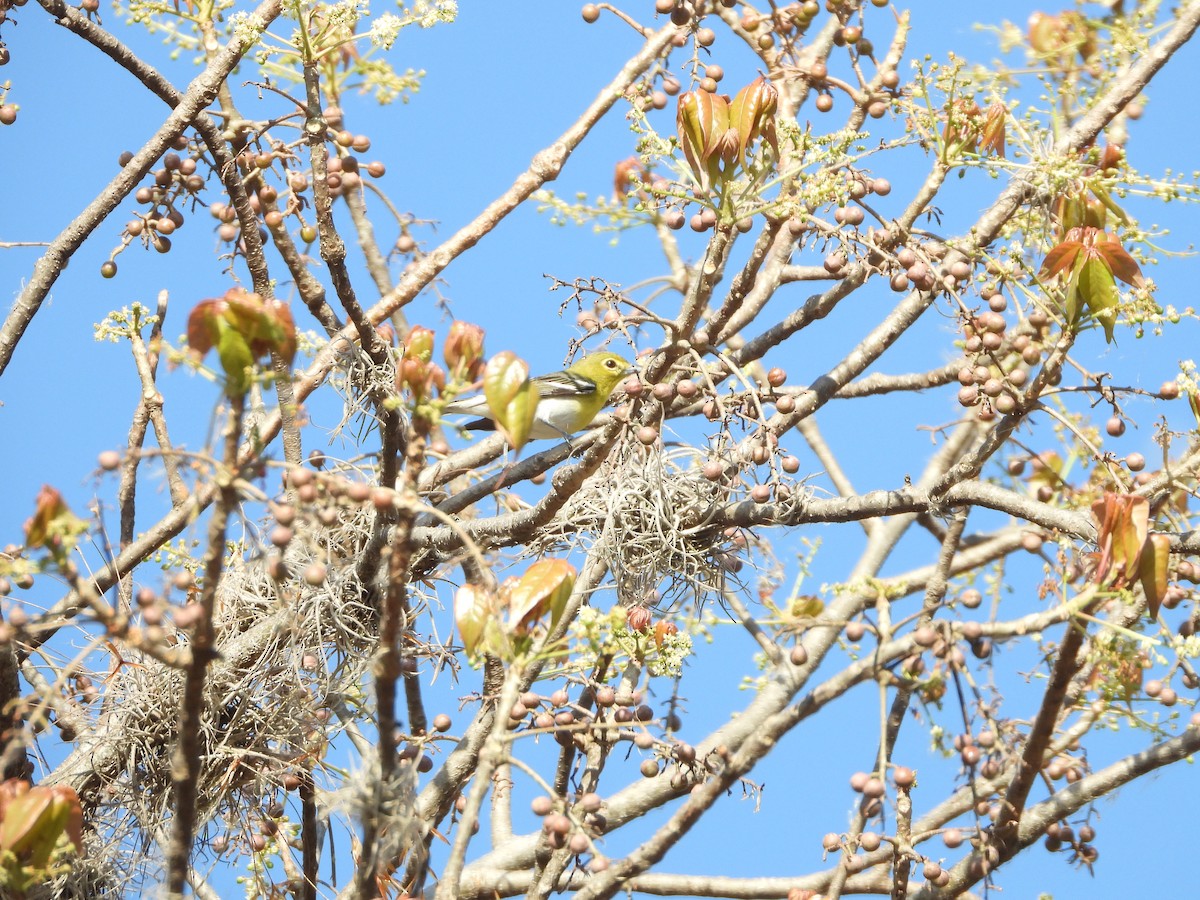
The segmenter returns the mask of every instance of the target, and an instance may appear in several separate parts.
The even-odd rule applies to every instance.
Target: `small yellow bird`
[[[621,380],[637,370],[619,354],[605,351],[587,355],[565,370],[531,379],[539,395],[532,428],[529,434],[530,439],[564,438],[587,427],[605,405]],[[491,430],[496,427],[486,398],[482,395],[454,400],[443,409],[444,414],[471,414],[484,417],[466,423],[463,427],[472,430]]]

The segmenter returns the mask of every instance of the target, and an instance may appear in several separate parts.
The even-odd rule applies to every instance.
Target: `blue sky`
[[[397,66],[429,71],[412,102],[381,109],[358,97],[344,103],[351,126],[373,140],[365,159],[382,159],[389,169],[381,184],[401,209],[438,223],[418,236],[429,247],[467,222],[571,122],[640,42],[610,15],[585,27],[577,3],[542,1],[517,5],[463,1],[455,25],[404,32],[391,53]],[[179,335],[190,306],[230,286],[214,258],[213,221],[202,209],[179,231],[172,254],[125,252],[116,279],[100,280],[97,268],[118,241],[122,214],[102,226],[72,260],[0,382],[0,543],[16,541],[40,485],[55,484],[81,512],[96,498],[111,505],[114,483],[92,477],[98,452],[123,446],[139,388],[126,347],[93,341],[92,328],[108,311],[137,301],[152,307],[161,289],[172,295],[166,335]],[[0,31],[13,58],[0,72],[21,108],[17,125],[0,129],[0,241],[50,241],[116,172],[119,153],[138,148],[165,117],[165,107],[31,3]],[[598,275],[617,285],[631,285],[662,272],[661,254],[641,234],[597,234],[587,227],[553,226],[529,204],[445,271],[437,291],[453,313],[487,328],[489,350],[514,349],[539,372],[559,367],[577,330],[573,311],[557,316],[562,295],[548,292],[548,279]],[[746,874],[805,872],[817,863],[821,833],[842,827],[852,800],[845,779],[869,763],[875,735],[875,694],[866,689],[826,713],[796,746],[782,745],[753,776],[767,787],[761,811],[732,797],[669,857],[668,870]],[[1009,898],[1033,897],[1043,889],[1060,900],[1145,891],[1145,864],[1155,865],[1160,896],[1181,895],[1193,881],[1179,861],[1183,829],[1146,827],[1161,818],[1180,825],[1179,798],[1195,787],[1191,768],[1181,767],[1122,790],[1117,803],[1103,803],[1097,880],[1038,850],[1005,867],[999,879]],[[820,421],[861,491],[897,485],[920,460],[930,437],[916,426],[950,421],[957,413],[949,390],[938,422],[914,421],[912,407],[883,398],[855,406],[853,419],[827,408]],[[1190,110],[1199,49],[1192,45],[1170,63],[1133,133],[1130,152],[1144,171],[1192,169],[1200,126]],[[1035,3],[954,4],[915,1],[909,59],[952,51],[983,63],[999,56],[991,37],[972,29],[973,19],[1000,13],[1022,24]],[[612,114],[573,157],[553,187],[561,196],[610,194],[613,163],[633,153],[634,140],[620,114]],[[862,298],[869,310],[838,310],[817,344],[802,341],[767,361],[787,367],[795,384],[817,376],[860,336],[864,321],[892,301],[881,289]],[[1194,345],[1195,325],[1188,321],[1162,341],[1136,340],[1126,331],[1098,359],[1152,387],[1172,376]],[[188,372],[178,370],[163,376],[168,415],[180,443],[202,449],[219,390]],[[728,674],[698,663],[686,692],[692,699],[692,735],[697,737],[742,703]],[[103,9],[104,22],[182,87],[195,73],[186,59],[170,60],[160,43]],[[1192,303],[1200,262],[1184,255],[1147,272],[1158,281],[1161,302]],[[1177,203],[1138,213],[1173,230],[1163,245],[1182,252],[1199,224],[1193,205]],[[37,259],[37,248],[0,249],[0,281],[14,298]],[[969,220],[990,202],[999,185],[971,175],[946,223]],[[1139,425],[1121,447],[1151,454],[1155,409],[1131,407]],[[444,330],[450,318],[430,293],[407,310],[411,320]],[[745,639],[730,633],[704,651],[749,666]],[[928,358],[924,333],[899,347],[889,372]],[[919,729],[908,730],[900,747],[916,768],[927,750]],[[714,48],[730,72],[743,60],[723,33]],[[885,171],[901,204],[905,186],[922,171]],[[145,488],[144,528],[166,501]],[[335,423],[336,407],[314,404],[317,427]],[[928,545],[912,548],[919,561],[896,560],[895,572],[928,561]],[[823,578],[835,579],[840,559],[823,558]],[[684,234],[684,250],[698,255],[703,240]],[[1175,428],[1188,428],[1182,408],[1171,410]],[[670,110],[652,121],[669,132]],[[51,603],[55,592],[47,585],[37,599]],[[950,352],[949,321],[939,352]],[[116,516],[109,505],[106,522],[115,531]],[[812,533],[838,541],[829,528]],[[781,556],[795,552],[782,540]]]

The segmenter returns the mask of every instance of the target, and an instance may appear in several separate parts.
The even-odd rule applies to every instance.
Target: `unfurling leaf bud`
[[[411,327],[404,344],[404,359],[417,359],[428,362],[432,359],[435,335],[433,331],[423,326],[418,325]]]
[[[60,492],[48,485],[44,485],[36,497],[34,515],[24,523],[25,545],[30,548],[44,548],[57,553],[71,548],[78,536],[87,531],[87,524],[71,512]]]
[[[0,851],[9,851],[27,865],[37,868],[45,867],[64,834],[78,851],[82,851],[82,829],[83,815],[78,795],[73,788],[63,785],[31,787],[27,781],[11,779],[0,785]]]
[[[678,633],[678,627],[672,622],[661,620],[655,625],[654,632],[654,639],[657,647],[661,650],[664,642],[667,637]]]
[[[288,306],[277,299],[266,299],[256,293],[234,287],[222,297],[202,301],[190,313],[187,325],[187,339],[192,352],[202,357],[215,346],[226,378],[226,394],[239,397],[250,388],[248,370],[258,358],[275,353],[290,365],[296,353],[296,337],[295,326]]]
[[[731,104],[729,114],[730,126],[737,131],[739,143],[739,155],[743,156],[753,142],[761,137],[771,146],[777,159],[779,151],[774,118],[778,107],[778,90],[761,75],[752,82],[740,90]]]
[[[746,165],[746,153],[754,142],[761,138],[772,147],[778,157],[778,145],[774,118],[778,104],[778,92],[771,83],[761,76],[739,91],[732,103],[722,96],[706,90],[689,91],[679,96],[677,116],[677,130],[680,144],[691,168],[703,190],[708,191],[720,186],[722,181],[732,176],[737,167]]]
[[[639,632],[644,632],[649,626],[652,620],[652,613],[648,608],[641,606],[637,606],[628,610],[627,615],[627,625],[631,630]]]
[[[718,143],[729,128],[729,107],[725,97],[701,90],[686,92],[679,97],[677,115],[677,130],[680,144],[691,168],[703,190],[710,191],[722,177],[718,159],[714,159]]]
[[[473,381],[482,373],[483,367],[484,330],[480,326],[470,323],[456,320],[451,325],[444,347],[444,357],[452,377]]]

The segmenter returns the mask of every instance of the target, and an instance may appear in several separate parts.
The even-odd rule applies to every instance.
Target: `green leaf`
[[[251,379],[250,371],[254,364],[254,356],[245,337],[238,331],[221,320],[218,330],[217,351],[226,379],[226,392],[229,397],[243,396],[249,388]]]
[[[505,436],[514,449],[519,451],[527,442],[533,426],[540,395],[529,379],[529,366],[509,351],[502,351],[490,359],[484,371],[484,395],[498,428]]]
[[[415,359],[425,362],[431,361],[433,354],[435,333],[426,327],[414,324],[405,337],[403,355],[405,359]]]
[[[699,95],[700,91],[689,91],[680,95],[677,107],[677,132],[680,145],[691,168],[697,179],[703,183],[705,179],[705,171],[701,159],[705,142],[705,116]]]
[[[557,623],[573,590],[576,574],[574,567],[562,559],[544,559],[529,568],[516,584],[511,586],[507,596],[510,629],[524,630],[547,611],[551,611],[551,627]]]
[[[1083,244],[1077,241],[1065,240],[1054,247],[1047,255],[1039,272],[1039,277],[1044,279],[1052,277],[1073,266],[1083,249]]]
[[[1155,620],[1168,589],[1168,571],[1170,548],[1170,540],[1165,534],[1151,534],[1140,558],[1139,567],[1139,578],[1146,596],[1148,613],[1151,620]]]
[[[1116,313],[1119,303],[1119,294],[1113,274],[1101,260],[1096,258],[1087,258],[1080,268],[1077,280],[1078,295],[1084,300],[1093,316],[1098,319],[1104,330],[1107,344],[1113,342]]]
[[[488,622],[493,616],[494,596],[486,588],[472,584],[465,584],[455,593],[454,608],[455,622],[466,650],[470,655],[474,653],[480,642]]]

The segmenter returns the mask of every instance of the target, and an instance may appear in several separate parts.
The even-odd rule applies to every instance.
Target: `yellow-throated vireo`
[[[605,351],[587,355],[565,370],[531,379],[539,395],[533,425],[528,437],[532,439],[564,438],[587,427],[609,400],[611,394],[624,377],[634,373],[635,369],[627,360],[615,353]],[[483,416],[462,426],[470,430],[494,430],[493,416],[484,395],[452,400],[443,410],[443,414],[470,414]]]

